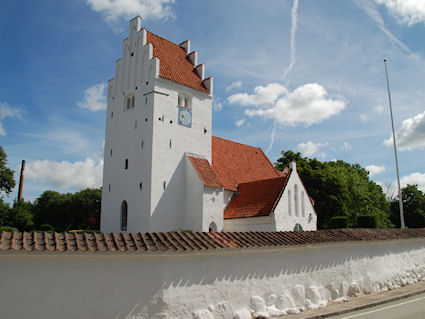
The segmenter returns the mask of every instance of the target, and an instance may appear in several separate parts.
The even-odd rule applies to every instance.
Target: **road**
[[[364,319],[368,318],[379,319],[397,319],[401,318],[406,319],[425,319],[425,293],[418,295],[396,301],[354,312],[348,313],[341,315],[330,317],[328,318],[349,319]]]

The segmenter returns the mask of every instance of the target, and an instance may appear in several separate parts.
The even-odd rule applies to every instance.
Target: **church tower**
[[[193,154],[211,161],[212,99],[213,84],[212,77],[205,78],[204,64],[198,64],[198,53],[190,50],[190,40],[177,45],[152,33],[141,27],[141,17],[136,17],[130,21],[130,35],[123,41],[122,58],[116,61],[114,78],[108,81],[106,128],[102,198],[101,231],[106,232],[148,232],[186,229],[187,217],[185,213],[185,206],[190,197],[186,191],[185,171],[187,154]]]

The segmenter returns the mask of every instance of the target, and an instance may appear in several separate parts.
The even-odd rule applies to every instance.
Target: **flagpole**
[[[386,62],[388,60],[384,59],[385,70],[386,74],[386,79],[388,95],[389,100],[389,104],[391,119],[392,128],[393,144],[394,148],[395,160],[397,176],[398,189],[399,201],[400,215],[401,229],[405,229],[405,223],[404,219],[403,206],[402,192],[400,184],[399,170],[397,152],[396,141],[396,137],[394,127],[394,125],[392,107],[390,91],[388,76],[387,66]]]

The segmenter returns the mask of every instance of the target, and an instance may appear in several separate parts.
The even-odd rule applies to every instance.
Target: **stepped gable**
[[[216,137],[212,137],[212,167],[225,189],[236,191],[238,184],[267,179],[282,177],[281,172],[277,171],[261,149],[231,141]]]
[[[223,188],[218,178],[214,172],[210,164],[207,159],[193,156],[188,156],[189,160],[191,161],[192,165],[203,183],[204,183],[205,186],[213,188]]]
[[[227,206],[224,212],[224,219],[241,218],[267,216],[274,211],[282,195],[289,177],[289,173],[288,176],[282,177],[239,184],[237,193],[233,197],[231,201]]]
[[[113,233],[109,234],[85,233],[34,233],[0,232],[0,254],[6,252],[23,253],[27,252],[64,253],[68,252],[81,253],[132,253],[167,252],[191,252],[221,249],[230,249],[278,247],[321,244],[338,242],[357,241],[393,240],[415,238],[425,238],[425,228],[404,229],[338,229],[296,232],[188,232],[143,233]]]
[[[151,43],[153,47],[153,57],[158,57],[160,61],[160,68],[159,73],[161,77],[184,85],[209,94],[209,90],[204,86],[203,81],[198,75],[193,65],[189,59],[186,51],[180,46],[174,43],[147,31],[147,43]]]

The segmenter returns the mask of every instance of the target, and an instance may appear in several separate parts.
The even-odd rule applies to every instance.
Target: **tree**
[[[318,214],[318,220],[317,225],[319,229],[327,228],[331,228],[331,218],[337,216],[347,216],[350,227],[357,227],[357,214],[369,214],[376,215],[378,227],[389,227],[392,225],[389,219],[389,206],[381,187],[369,179],[367,171],[358,164],[350,164],[343,161],[329,162],[322,162],[316,159],[311,159],[306,157],[302,157],[301,153],[295,153],[291,151],[282,152],[282,157],[277,160],[275,166],[278,170],[282,170],[289,165],[290,161],[296,161],[298,172],[309,194],[315,200],[315,208]]]
[[[0,192],[5,192],[3,193],[9,194],[15,186],[15,182],[13,177],[14,171],[6,167],[7,161],[7,156],[2,147],[0,145]]]
[[[425,227],[425,194],[420,190],[419,190],[417,185],[408,185],[402,189],[403,209],[404,214],[405,224],[408,228],[412,228]],[[393,224],[400,228],[400,215],[399,202],[397,197],[391,203],[391,213],[390,217]]]
[[[65,194],[61,194],[53,191],[46,191],[35,201],[34,216],[34,220],[36,229],[40,229],[48,224],[52,226],[55,230],[60,232],[75,229],[90,229],[94,230],[99,229],[100,225],[101,191],[101,189],[92,189],[88,188],[73,194],[69,193]]]
[[[20,201],[15,200],[12,207],[2,202],[0,205],[0,222],[2,226],[9,226],[17,229],[20,231],[29,231],[33,230],[33,213],[32,215],[33,206],[30,202]]]

